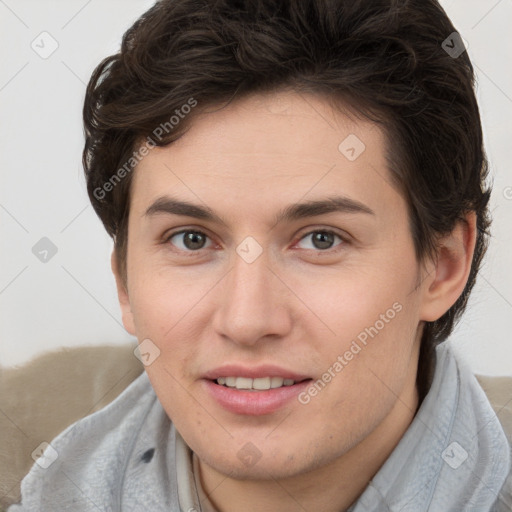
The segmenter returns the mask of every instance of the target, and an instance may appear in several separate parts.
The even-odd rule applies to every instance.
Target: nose
[[[293,302],[292,294],[274,270],[269,267],[269,260],[265,251],[252,263],[246,261],[235,252],[233,258],[234,262],[230,272],[226,276],[220,289],[221,296],[214,320],[214,327],[218,335],[233,342],[247,347],[252,346],[264,340],[275,339],[286,336],[290,332],[292,325],[292,316],[290,309]]]

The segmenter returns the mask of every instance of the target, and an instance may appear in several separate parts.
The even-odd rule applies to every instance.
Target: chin
[[[204,460],[204,462],[220,473],[234,479],[242,481],[247,481],[264,480],[264,481],[285,479],[307,471],[307,468],[301,471],[294,467],[287,467],[283,464],[276,461],[267,461],[265,462],[261,460],[252,466],[243,466],[238,459],[227,461],[221,461],[215,460],[211,465],[208,460]]]
[[[220,473],[236,480],[266,480],[285,479],[309,472],[330,461],[318,458],[311,460],[305,453],[301,454],[292,447],[288,453],[274,453],[271,457],[269,453],[270,449],[266,446],[259,452],[252,452],[253,458],[244,457],[243,449],[226,448],[221,452],[210,453],[206,447],[205,451],[201,449],[196,452],[201,461]],[[247,448],[247,454],[252,453]]]

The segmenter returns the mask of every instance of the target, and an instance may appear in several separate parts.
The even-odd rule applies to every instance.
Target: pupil
[[[313,240],[316,247],[320,249],[325,249],[329,248],[333,241],[333,239],[332,241],[333,235],[329,233],[321,232],[317,232],[314,236]]]
[[[185,237],[184,240],[185,246],[190,249],[201,249],[204,244],[204,239],[201,234],[194,232],[188,232]],[[195,245],[199,243],[199,246]]]

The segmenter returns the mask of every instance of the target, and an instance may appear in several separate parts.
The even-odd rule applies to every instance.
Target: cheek
[[[404,391],[411,374],[411,362],[413,362],[415,325],[410,309],[403,305],[399,312],[388,313],[390,322],[372,320],[367,322],[367,326],[362,328],[354,326],[355,335],[344,337],[322,353],[322,368],[315,383],[300,397],[304,415],[315,425],[314,430],[326,436],[339,432],[332,441],[332,450],[346,449],[366,436],[386,417]],[[373,309],[368,318],[374,318]],[[356,321],[361,324],[361,317]]]
[[[382,270],[376,265],[366,270],[343,271],[334,279],[325,281],[322,285],[310,283],[302,289],[302,295],[311,311],[319,312],[315,324],[321,328],[323,324],[317,320],[322,320],[324,325],[329,327],[328,339],[332,340],[328,344],[340,349],[353,340],[358,339],[363,343],[377,336],[381,339],[388,339],[392,333],[400,332],[407,323],[408,317],[414,325],[416,315],[414,300],[413,285],[415,278],[410,272],[400,276],[398,272]],[[325,346],[325,340],[321,343]]]
[[[130,303],[137,330],[138,336],[148,337],[152,336],[159,340],[163,340],[167,338],[184,323],[188,322],[188,316],[204,297],[208,290],[208,286],[206,282],[192,279],[180,274],[179,269],[173,272],[162,272],[142,265],[132,275],[130,290]]]
[[[188,385],[197,366],[198,348],[204,323],[199,317],[206,303],[204,299],[212,285],[204,280],[191,280],[175,271],[171,277],[169,271],[164,275],[158,271],[135,274],[130,292],[130,299],[137,337],[141,341],[148,338],[161,350],[158,358],[150,366],[146,366],[146,370],[159,396],[164,402],[167,396],[173,396],[172,400],[167,400],[169,407],[178,406],[183,393],[183,387]]]
[[[350,362],[354,361],[358,366],[361,372],[368,374],[366,381],[382,380],[389,383],[392,388],[394,382],[399,381],[403,378],[405,370],[409,364],[415,340],[418,323],[418,306],[413,294],[408,293],[410,287],[406,286],[393,288],[391,286],[378,290],[374,289],[360,297],[354,297],[354,301],[358,306],[351,308],[342,319],[345,325],[343,332],[343,351],[344,359]],[[343,325],[338,324],[341,331]]]
[[[381,268],[363,275],[354,273],[328,289],[327,294],[317,306],[323,305],[322,318],[326,319],[331,331],[325,337],[311,336],[312,344],[310,348],[321,356],[317,369],[321,377],[320,390],[327,381],[324,405],[330,403],[342,410],[359,410],[363,407],[380,409],[396,399],[394,393],[399,393],[406,377],[414,350],[419,316],[418,294],[413,292],[416,281],[415,271],[393,273]],[[317,412],[322,415],[322,407]]]

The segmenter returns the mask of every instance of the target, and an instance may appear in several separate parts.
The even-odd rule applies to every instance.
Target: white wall
[[[81,154],[83,143],[81,112],[86,84],[94,68],[103,57],[117,51],[122,34],[153,2],[148,0],[110,0],[106,1],[66,0],[5,0],[0,3],[0,29],[3,61],[0,70],[0,142],[0,224],[2,232],[0,251],[0,361],[2,365],[19,364],[42,352],[65,346],[135,341],[123,330],[109,263],[111,243],[89,204],[82,175]],[[511,1],[445,0],[442,4],[465,39],[478,76],[478,91],[494,185],[492,208],[494,215],[493,242],[466,315],[453,337],[457,349],[478,373],[512,375],[512,174],[511,170],[512,148],[510,133],[512,114],[512,40],[510,33],[512,6]],[[42,237],[50,238],[58,252],[46,263],[38,261],[31,249]],[[40,52],[49,51],[55,43],[47,36],[39,36],[45,30],[58,44],[56,51],[45,60],[31,48],[32,40]]]

